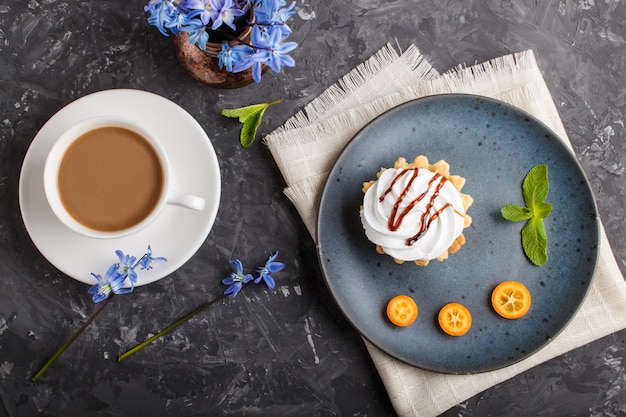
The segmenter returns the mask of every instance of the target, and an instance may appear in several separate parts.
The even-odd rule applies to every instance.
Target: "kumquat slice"
[[[408,326],[414,322],[418,315],[418,307],[412,298],[406,295],[398,295],[390,300],[387,305],[386,312],[389,319],[394,325],[402,327]]]
[[[449,303],[442,307],[438,315],[438,321],[441,328],[445,333],[451,336],[462,336],[468,332],[472,323],[472,317],[468,309],[460,303]]]
[[[505,281],[496,286],[492,293],[491,300],[494,310],[501,316],[507,319],[516,319],[522,317],[529,311],[531,304],[531,295],[529,291],[524,285],[519,282],[513,281]]]

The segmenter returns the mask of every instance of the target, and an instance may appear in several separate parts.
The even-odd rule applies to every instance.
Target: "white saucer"
[[[149,244],[152,248],[153,256],[167,258],[167,262],[154,262],[152,270],[138,270],[138,286],[156,281],[174,272],[193,256],[208,236],[217,214],[221,189],[219,165],[214,149],[207,135],[195,119],[178,105],[160,96],[145,91],[118,89],[94,93],[74,101],[55,114],[40,130],[32,141],[23,163],[19,183],[19,202],[24,223],[33,242],[46,259],[62,272],[79,281],[89,284],[96,282],[91,273],[104,275],[110,265],[116,261],[115,249],[140,258],[146,251]],[[172,187],[180,192],[198,195],[205,199],[207,205],[202,212],[175,206],[167,206],[153,223],[133,236],[106,240],[90,238],[77,234],[63,225],[53,213],[46,199],[43,187],[43,167],[48,151],[61,133],[81,120],[100,115],[119,115],[135,120],[157,135],[168,154],[172,170]]]

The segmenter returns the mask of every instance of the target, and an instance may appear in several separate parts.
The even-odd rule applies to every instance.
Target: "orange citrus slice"
[[[472,317],[468,309],[464,306],[458,303],[449,303],[442,307],[438,315],[438,321],[440,326],[445,333],[452,336],[461,336],[468,332],[472,323]]]
[[[408,326],[414,322],[418,315],[418,307],[412,298],[406,295],[399,295],[388,301],[386,312],[389,319],[395,325],[402,327]]]
[[[521,317],[527,313],[531,305],[531,295],[529,291],[524,285],[519,282],[513,281],[505,281],[496,286],[492,293],[491,300],[494,310],[501,316],[508,319],[516,319]]]

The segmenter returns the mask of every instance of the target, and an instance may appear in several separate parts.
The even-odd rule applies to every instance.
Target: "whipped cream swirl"
[[[463,232],[465,211],[460,191],[442,175],[424,168],[418,169],[394,169],[390,168],[383,171],[377,181],[367,189],[360,214],[365,233],[369,240],[382,247],[385,253],[399,260],[407,261],[422,260],[426,261],[434,259],[445,253],[455,240]]]

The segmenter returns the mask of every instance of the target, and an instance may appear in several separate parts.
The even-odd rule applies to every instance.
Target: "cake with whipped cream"
[[[450,175],[450,165],[443,160],[431,165],[426,156],[418,156],[411,164],[404,158],[397,159],[393,168],[382,168],[377,175],[377,179],[363,184],[364,199],[360,212],[361,219],[367,238],[376,245],[378,253],[390,255],[398,264],[409,260],[423,267],[434,259],[442,261],[448,258],[448,254],[458,251],[465,242],[463,232],[471,223],[471,217],[466,213],[473,201],[471,196],[460,192],[465,183],[465,177]]]

